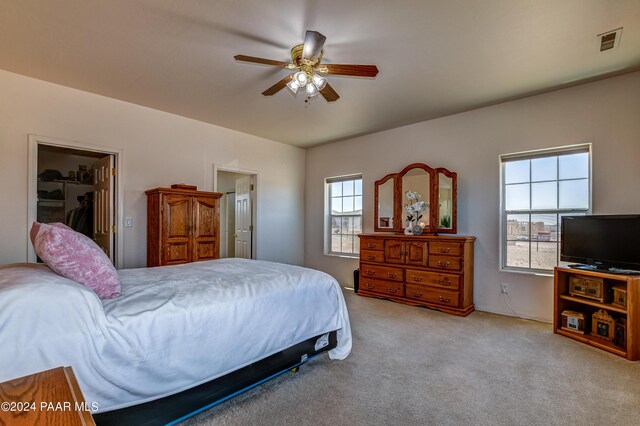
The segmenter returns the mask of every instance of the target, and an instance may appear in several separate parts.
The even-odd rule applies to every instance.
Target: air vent
[[[599,45],[600,52],[612,49],[618,47],[620,42],[621,34],[623,27],[604,33],[598,35]]]

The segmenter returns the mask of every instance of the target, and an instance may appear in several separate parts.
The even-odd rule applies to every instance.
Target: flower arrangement
[[[409,200],[409,204],[406,205],[407,214],[407,220],[411,225],[415,220],[415,226],[417,226],[419,219],[423,218],[422,212],[430,207],[426,202],[421,200],[421,195],[414,191],[405,191],[405,197]]]

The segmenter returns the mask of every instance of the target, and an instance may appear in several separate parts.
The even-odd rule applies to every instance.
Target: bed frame
[[[152,401],[117,410],[109,411],[92,415],[97,426],[106,426],[117,425],[121,426],[134,425],[144,426],[159,425],[174,425],[284,373],[290,370],[296,372],[300,365],[317,356],[337,346],[337,332],[333,331],[329,333],[328,345],[316,350],[316,343],[323,335],[317,336],[221,377],[182,392]]]

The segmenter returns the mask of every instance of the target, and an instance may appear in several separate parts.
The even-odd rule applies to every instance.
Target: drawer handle
[[[448,279],[442,279],[438,281],[440,282],[439,283],[444,286],[450,286],[452,282]]]
[[[367,275],[375,275],[375,271],[369,270],[366,271]]]
[[[411,294],[411,296],[419,298],[422,297],[422,293],[416,293],[412,291]]]
[[[442,261],[438,261],[437,264],[438,266],[442,266],[447,267],[451,264],[450,263],[449,261],[444,262]]]
[[[445,298],[443,296],[439,296],[439,300],[443,302],[449,302],[451,301],[451,297]]]
[[[438,251],[442,253],[448,253],[450,252],[450,248],[449,247],[443,248],[444,247],[439,247]]]
[[[398,288],[388,288],[387,291],[391,293],[396,293],[397,289]]]
[[[371,284],[366,284],[366,287],[369,289],[374,289],[375,287],[375,285]]]
[[[412,277],[414,281],[419,282],[421,282],[423,279],[423,277],[414,276]]]
[[[397,276],[397,274],[393,273],[389,273],[387,274],[389,278],[396,278]]]
[[[377,244],[373,244],[369,243],[367,245],[368,248],[377,248]]]
[[[375,260],[376,258],[376,256],[372,255],[368,255],[368,259],[371,260]]]

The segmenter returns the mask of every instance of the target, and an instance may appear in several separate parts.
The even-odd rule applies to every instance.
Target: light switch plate
[[[133,221],[132,217],[125,217],[125,227],[133,227]]]

